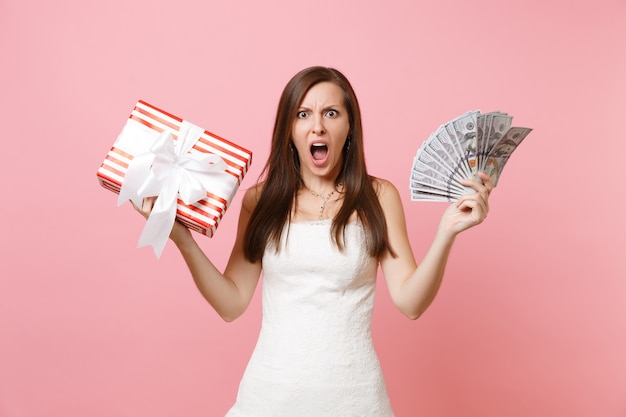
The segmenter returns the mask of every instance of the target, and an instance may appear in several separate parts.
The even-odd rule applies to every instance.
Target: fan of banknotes
[[[513,152],[532,129],[512,126],[512,116],[501,112],[482,113],[478,110],[466,113],[442,125],[425,140],[414,157],[410,181],[411,197],[412,201],[436,201],[451,202],[466,194],[475,192],[473,189],[462,185],[460,181],[464,179],[478,178],[479,170],[489,174],[495,186],[498,182],[504,167]]]

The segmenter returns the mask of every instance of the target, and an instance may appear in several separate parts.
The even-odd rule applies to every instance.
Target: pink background
[[[397,417],[626,416],[626,267],[624,245],[624,111],[626,107],[626,4],[623,0],[585,1],[336,1],[140,1],[0,0],[1,114],[2,125],[0,272],[0,417],[222,416],[233,402],[239,380],[257,336],[260,320],[259,292],[245,315],[234,323],[223,323],[202,299],[171,243],[157,262],[149,248],[134,248],[144,222],[129,206],[115,207],[116,195],[98,186],[95,173],[137,99],[143,99],[255,151],[245,188],[254,182],[267,156],[275,109],[281,88],[296,71],[315,63],[339,68],[352,80],[364,112],[368,167],[373,174],[392,180],[403,192],[412,241],[418,258],[423,254],[445,205],[409,202],[408,178],[412,157],[420,144],[440,123],[471,109],[507,111],[515,116],[515,124],[536,129],[513,155],[491,200],[492,211],[485,224],[462,235],[454,248],[444,286],[431,309],[417,322],[408,321],[394,309],[381,279],[375,312],[374,335]],[[240,191],[213,240],[197,236],[214,261],[223,268],[232,243],[240,204]]]

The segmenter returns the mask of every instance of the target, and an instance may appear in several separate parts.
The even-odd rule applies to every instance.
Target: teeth
[[[311,146],[310,150],[311,154],[315,160],[323,160],[325,156],[326,156],[328,152],[328,148],[326,144],[322,143],[312,143]]]

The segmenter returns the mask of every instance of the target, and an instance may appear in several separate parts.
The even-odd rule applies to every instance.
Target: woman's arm
[[[245,257],[243,250],[244,235],[251,213],[255,206],[257,191],[256,187],[247,191],[244,196],[238,224],[237,236],[228,263],[223,274],[214,265],[200,248],[189,230],[179,222],[175,222],[170,237],[181,253],[191,273],[197,287],[203,296],[225,321],[232,321],[241,315],[247,308],[252,298],[261,273],[261,262],[250,263]],[[145,199],[143,208],[139,211],[145,216],[149,215],[154,201],[153,199]]]
[[[401,312],[411,319],[417,319],[431,304],[440,288],[449,254],[457,234],[482,222],[486,217],[488,210],[488,197],[493,186],[488,175],[480,173],[480,178],[484,181],[484,186],[477,181],[469,180],[464,183],[478,191],[474,194],[465,195],[446,209],[433,240],[421,263],[417,265],[409,240],[403,206],[397,189],[390,182],[382,181],[379,196],[387,224],[390,245],[398,256],[394,258],[389,252],[381,259],[381,267],[393,302]]]

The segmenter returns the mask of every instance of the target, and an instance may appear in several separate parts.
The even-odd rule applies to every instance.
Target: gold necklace
[[[319,216],[319,220],[323,220],[323,215],[325,208],[326,205],[332,195],[336,192],[338,187],[341,187],[342,183],[339,183],[334,190],[332,190],[329,194],[325,196],[316,192],[312,190],[305,184],[304,185],[305,189],[311,194],[314,196],[322,199],[322,204],[320,208]]]

